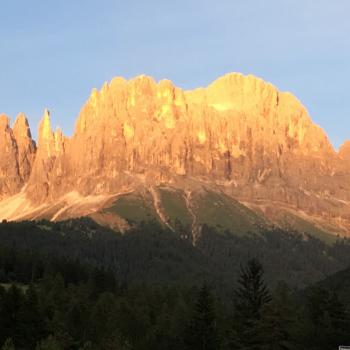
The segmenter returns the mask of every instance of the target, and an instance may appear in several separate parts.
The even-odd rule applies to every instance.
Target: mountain
[[[124,230],[135,222],[154,217],[173,230],[178,222],[191,228],[194,238],[199,232],[204,223],[239,234],[253,230],[257,227],[275,224],[321,235],[333,234],[348,235],[350,231],[350,140],[336,152],[322,129],[314,124],[303,106],[292,94],[278,91],[274,86],[255,77],[232,73],[219,78],[206,88],[184,91],[165,80],[158,82],[147,76],[140,76],[128,81],[122,78],[115,78],[99,91],[94,90],[78,116],[73,137],[65,137],[60,130],[52,131],[49,111],[45,112],[39,127],[37,147],[31,137],[27,120],[20,114],[11,130],[7,116],[0,116],[1,149],[7,150],[0,159],[1,180],[0,185],[0,218],[13,220],[46,218],[56,220],[89,215],[98,222]]]

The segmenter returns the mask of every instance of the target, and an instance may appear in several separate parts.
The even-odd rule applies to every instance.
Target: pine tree
[[[294,343],[292,337],[292,328],[293,324],[296,324],[296,311],[290,296],[290,291],[287,285],[282,282],[276,288],[273,295],[273,300],[264,307],[259,329],[260,334],[259,338],[262,345],[262,349],[271,350],[275,350],[290,349],[294,348]]]
[[[115,300],[113,294],[109,293],[102,293],[98,298],[92,310],[90,315],[91,319],[90,338],[93,339],[94,343],[99,345],[99,347],[103,348],[105,344],[111,337],[115,332],[117,328],[115,305]]]
[[[21,338],[19,344],[26,347],[34,348],[36,343],[41,339],[45,333],[45,327],[44,323],[43,318],[40,312],[40,307],[36,290],[34,286],[30,285],[27,290],[25,295],[25,299],[19,311],[21,322],[20,328]]]
[[[234,334],[233,338],[238,337],[237,341],[232,343],[232,347],[236,347],[254,349],[259,349],[261,341],[259,331],[262,312],[265,306],[271,301],[271,297],[263,277],[264,272],[261,264],[257,259],[253,259],[248,262],[247,267],[241,267],[241,271],[238,283],[238,288],[235,294],[235,313],[234,315],[235,323],[233,332]]]
[[[199,350],[218,350],[220,346],[219,338],[216,323],[215,307],[213,297],[207,285],[205,283],[200,289],[190,324],[187,330],[186,339],[186,344],[188,349]]]
[[[292,348],[290,337],[284,316],[281,309],[276,304],[272,303],[267,305],[265,309],[261,319],[259,323],[259,327],[258,331],[259,333],[258,338],[261,350],[286,350]]]

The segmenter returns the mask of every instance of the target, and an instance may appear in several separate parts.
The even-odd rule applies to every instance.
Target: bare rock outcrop
[[[35,158],[36,147],[35,143],[32,138],[30,130],[28,121],[26,117],[22,112],[17,117],[13,126],[13,134],[17,145],[18,157],[18,162],[19,172],[21,180],[25,183],[27,182],[31,173],[31,169]]]
[[[31,137],[28,122],[26,118],[22,113],[16,119],[13,129],[10,126],[10,121],[8,117],[4,115],[0,116],[0,190],[0,199],[8,197],[19,192],[28,180],[31,172],[31,168],[35,157],[35,144]]]

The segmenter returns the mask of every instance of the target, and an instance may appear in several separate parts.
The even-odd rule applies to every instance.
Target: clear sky
[[[205,86],[222,74],[233,71],[256,75],[272,83],[282,90],[288,90],[295,94],[308,109],[314,121],[323,127],[336,147],[350,136],[350,0],[123,0],[0,0],[0,111],[9,115],[13,119],[18,112],[23,111],[28,115],[34,136],[38,123],[45,107],[50,108],[54,125],[59,124],[66,135],[71,135],[80,109],[94,87],[100,88],[104,82],[118,75],[128,78],[141,74],[151,75],[157,79],[170,78],[176,85],[187,89],[199,86]]]

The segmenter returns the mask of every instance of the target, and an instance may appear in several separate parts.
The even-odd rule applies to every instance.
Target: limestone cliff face
[[[2,115],[0,118],[0,146],[1,150],[0,169],[0,174],[1,178],[0,185],[0,189],[1,197],[8,196],[13,194],[17,192],[20,186],[20,180],[18,176],[19,171],[18,167],[17,156],[17,149],[12,130],[9,125],[9,120],[6,116]]]
[[[342,160],[346,162],[349,161],[350,161],[350,140],[348,140],[340,147],[339,151],[339,155]]]
[[[114,79],[110,84],[105,84],[100,92],[94,91],[79,115],[74,135],[59,158],[48,147],[47,156],[57,158],[55,163],[69,178],[68,184],[85,194],[117,191],[121,183],[125,181],[129,174],[139,174],[156,183],[171,181],[177,176],[191,176],[209,180],[230,182],[233,191],[242,196],[252,196],[252,190],[257,191],[256,186],[279,183],[282,191],[285,187],[283,180],[294,186],[301,185],[300,180],[311,182],[313,175],[304,171],[310,169],[318,177],[331,171],[333,159],[336,155],[323,131],[313,124],[303,106],[290,94],[280,93],[271,85],[251,76],[247,77],[237,74],[230,74],[217,80],[206,89],[185,92],[176,87],[169,81],[162,81],[158,84],[150,77],[142,76],[129,81],[119,78]],[[47,146],[42,146],[39,138],[39,151]],[[57,191],[54,185],[51,191]]]
[[[0,188],[0,200],[9,196],[18,193],[28,180],[35,155],[35,144],[31,137],[28,122],[26,118],[23,114],[20,114],[15,121],[13,129],[11,130],[9,118],[4,115],[0,116]]]
[[[64,138],[60,129],[53,133],[51,126],[50,114],[48,110],[45,110],[43,117],[39,125],[38,134],[38,146],[35,161],[32,168],[31,174],[26,191],[29,197],[30,198],[40,202],[47,200],[55,199],[51,194],[57,192],[54,187],[59,187],[62,180],[60,171],[56,168],[59,168],[62,161],[61,157],[64,153]]]
[[[25,183],[27,182],[31,173],[31,169],[35,158],[36,147],[35,143],[32,138],[27,118],[22,112],[17,117],[15,122],[13,126],[13,135],[17,145],[18,158],[17,158],[19,170],[19,175],[22,181]]]
[[[148,76],[140,76],[129,81],[118,77],[102,87],[101,91],[94,90],[80,112],[72,138],[68,139],[59,131],[53,132],[47,110],[39,127],[38,147],[27,188],[27,197],[36,202],[52,201],[71,191],[78,191],[81,195],[118,193],[123,187],[132,188],[169,183],[181,187],[190,180],[204,183],[246,202],[263,203],[276,202],[299,209],[313,215],[343,219],[350,219],[349,203],[350,199],[350,145],[345,145],[339,153],[335,152],[323,130],[314,124],[302,104],[292,94],[279,92],[274,86],[254,77],[233,73],[221,77],[206,88],[184,91],[176,87],[169,80],[163,80],[158,83]],[[1,161],[2,172],[1,191],[6,194],[12,194],[21,187],[19,183],[28,177],[31,161],[17,154],[34,154],[29,152],[30,136],[25,143],[19,143],[17,134],[26,134],[26,126],[19,120],[18,131],[11,131],[5,117],[0,118],[0,135],[1,149],[6,149]],[[22,174],[19,181],[16,177],[18,173]],[[8,192],[7,187],[17,189]]]

